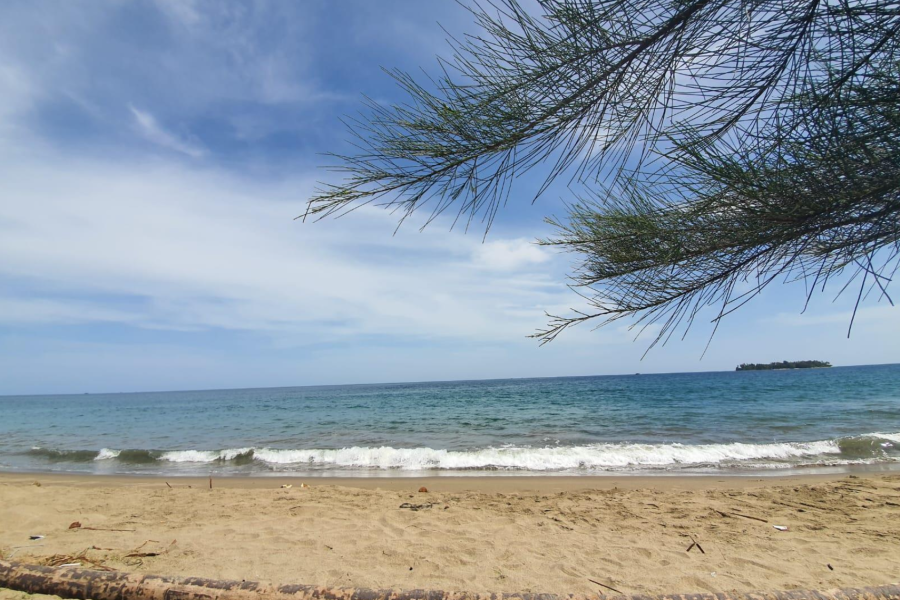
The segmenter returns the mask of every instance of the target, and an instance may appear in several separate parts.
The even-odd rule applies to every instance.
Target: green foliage
[[[453,58],[441,63],[442,75],[423,86],[406,73],[389,72],[410,96],[406,104],[387,108],[370,101],[371,114],[348,124],[357,138],[357,154],[336,157],[342,182],[325,186],[310,200],[307,216],[326,216],[375,201],[400,212],[401,219],[425,207],[433,217],[454,206],[466,226],[480,218],[487,229],[510,196],[514,180],[527,170],[543,171],[538,196],[558,177],[566,175],[577,197],[565,218],[550,219],[558,234],[542,243],[575,253],[579,260],[572,280],[591,309],[553,318],[535,337],[548,342],[573,323],[594,320],[601,325],[628,317],[639,326],[658,325],[652,346],[691,324],[703,307],[713,307],[715,324],[777,280],[805,282],[808,298],[836,276],[856,285],[857,307],[864,298],[884,299],[900,253],[900,5],[895,1],[755,0],[543,0],[537,16],[511,0],[471,8],[482,33],[455,41]]]
[[[828,361],[808,360],[806,361],[788,361],[776,362],[765,364],[756,364],[752,363],[746,364],[742,364],[736,367],[736,371],[748,371],[771,370],[794,369],[821,368],[827,368],[832,366]]]

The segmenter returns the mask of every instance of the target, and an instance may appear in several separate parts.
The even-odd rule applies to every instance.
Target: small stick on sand
[[[154,557],[167,554],[177,540],[173,540],[170,545],[165,548],[164,550],[152,552],[140,552],[140,549],[144,547],[148,543],[156,540],[148,540],[124,556],[124,558],[135,558]]]
[[[599,582],[592,579],[588,579],[588,581],[605,588],[615,592],[619,594],[626,595],[622,592],[612,587]]]
[[[172,489],[172,487],[167,481],[165,482],[168,488],[171,489]]]
[[[104,565],[101,560],[90,559],[86,555],[89,549],[86,549],[75,555],[58,554],[42,559],[39,564],[52,567],[75,566],[79,566],[83,563],[86,563],[97,569],[104,571],[114,571],[115,569]]]
[[[212,482],[212,478],[210,475],[209,480],[209,489],[212,489],[213,487]]]
[[[5,559],[9,560],[21,549],[25,548],[29,548],[40,547],[45,546],[45,544],[34,544],[36,545],[20,546],[16,546],[12,547],[12,551]]]
[[[764,519],[752,516],[742,514],[738,513],[728,513],[714,509],[717,513],[724,517],[730,517],[735,516],[758,521],[765,523],[768,523],[768,521]]]
[[[702,547],[693,537],[694,536],[689,536],[693,543],[691,547],[695,546],[699,549],[702,554],[706,554]],[[688,552],[690,549],[692,548],[688,548]]]
[[[104,528],[86,527],[82,527],[79,529],[87,530],[100,531],[123,532],[135,532],[135,529],[122,529]]]

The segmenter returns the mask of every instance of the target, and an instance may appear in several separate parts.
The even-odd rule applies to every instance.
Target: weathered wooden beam
[[[35,594],[45,594],[80,600],[599,600],[600,595],[544,594],[522,593],[486,594],[424,590],[399,591],[352,588],[333,588],[305,585],[274,585],[256,582],[219,580],[200,578],[174,578],[132,573],[96,571],[72,567],[50,567],[0,560],[0,587]],[[681,594],[646,596],[641,595],[608,597],[604,600],[900,600],[900,585],[887,585],[878,587],[851,588],[828,591],[798,590],[751,593]]]

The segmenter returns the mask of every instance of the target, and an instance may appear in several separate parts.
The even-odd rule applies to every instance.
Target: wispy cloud
[[[192,27],[198,24],[202,21],[202,15],[195,0],[154,0],[154,3],[161,12],[174,22],[185,27]]]
[[[10,135],[17,126],[19,116],[31,107],[36,91],[23,69],[12,63],[5,62],[0,54],[0,139],[6,135]]]
[[[196,158],[202,157],[207,152],[199,143],[182,138],[167,131],[159,125],[153,115],[148,112],[137,109],[133,106],[128,106],[134,117],[137,129],[142,137],[155,144],[187,155]]]
[[[108,308],[94,303],[77,300],[60,300],[45,298],[36,298],[30,293],[28,298],[0,297],[0,323],[8,327],[37,324],[74,324],[103,322],[116,323],[136,323],[140,320],[136,313]]]
[[[88,161],[72,164],[50,159],[44,164],[3,164],[0,168],[6,191],[18,200],[0,205],[0,222],[10,225],[0,240],[1,274],[35,282],[68,293],[96,297],[97,310],[84,310],[82,319],[108,320],[113,316],[101,310],[108,296],[127,296],[145,301],[139,314],[128,318],[138,326],[220,328],[272,332],[279,336],[316,333],[317,339],[366,335],[420,336],[496,340],[527,335],[543,322],[542,305],[561,302],[566,290],[545,272],[550,255],[521,239],[498,239],[482,245],[479,237],[433,228],[424,236],[410,227],[391,237],[395,221],[381,210],[358,211],[354,218],[308,225],[293,221],[312,182],[298,178],[289,186],[241,180],[213,168],[195,172],[170,163],[104,164]],[[46,302],[34,305],[32,318],[70,320],[73,312]]]

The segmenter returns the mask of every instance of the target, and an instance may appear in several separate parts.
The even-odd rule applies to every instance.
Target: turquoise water
[[[91,395],[0,397],[0,469],[8,471],[60,471],[97,473],[194,474],[420,475],[425,474],[548,474],[781,472],[817,468],[900,468],[900,364],[808,370],[618,376]]]

